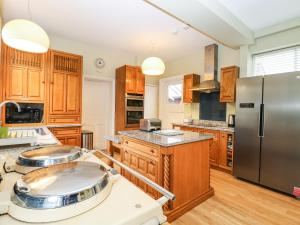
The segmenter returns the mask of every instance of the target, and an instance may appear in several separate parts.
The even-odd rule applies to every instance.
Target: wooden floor
[[[211,185],[215,190],[215,196],[209,199],[173,222],[172,225],[198,225],[203,224],[226,225],[244,224],[255,225],[266,225],[270,224],[287,225],[300,225],[300,200],[295,199],[269,190],[237,179],[228,174],[215,170],[211,170]]]

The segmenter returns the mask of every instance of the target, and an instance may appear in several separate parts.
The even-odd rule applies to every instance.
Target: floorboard
[[[207,224],[214,225],[270,225],[300,225],[300,201],[296,199],[244,181],[239,180],[228,174],[212,169],[211,172],[211,186],[213,186],[215,190],[215,196],[209,199],[173,222],[172,225],[203,225]]]

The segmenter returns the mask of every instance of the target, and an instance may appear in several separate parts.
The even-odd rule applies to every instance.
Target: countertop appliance
[[[245,179],[288,194],[297,196],[297,192],[300,186],[300,178],[299,174],[300,168],[300,153],[299,148],[300,144],[300,140],[299,136],[300,132],[300,72],[289,73],[273,75],[269,75],[262,77],[251,77],[238,79],[237,84],[236,117],[235,135],[236,143],[234,157],[234,176]]]
[[[153,119],[141,119],[140,122],[140,130],[147,131],[153,131],[160,130],[161,128],[161,120],[152,118]]]
[[[12,103],[8,103],[6,104],[5,117],[5,123],[8,124],[14,124],[35,123],[42,123],[43,119],[44,105],[43,103],[18,103],[20,107],[20,111],[18,111],[16,105]]]
[[[235,127],[235,115],[233,114],[229,114],[228,119],[228,127]]]

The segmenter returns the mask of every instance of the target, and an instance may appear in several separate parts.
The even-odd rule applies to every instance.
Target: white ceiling
[[[166,61],[170,60],[193,53],[203,46],[216,42],[196,31],[191,28],[187,30],[185,25],[154,7],[141,0],[38,0],[30,0],[32,15],[32,20],[42,26],[50,35],[54,35],[93,44],[103,45],[130,52],[136,55],[148,56],[152,53]],[[29,18],[27,7],[27,0],[3,0],[3,16],[5,22],[17,18]],[[154,43],[154,50],[151,50],[153,44],[150,43]],[[173,35],[174,31],[177,31],[177,35]]]
[[[265,28],[297,18],[300,18],[300,0],[217,0],[222,4],[234,15],[253,31],[258,31]]]

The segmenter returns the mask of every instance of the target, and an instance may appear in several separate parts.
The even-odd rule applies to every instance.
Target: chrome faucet
[[[17,108],[18,112],[21,112],[21,110],[20,106],[17,102],[13,101],[4,101],[0,103],[0,127],[2,124],[2,118],[1,111],[2,113],[1,109],[5,104],[10,103],[14,104]]]

